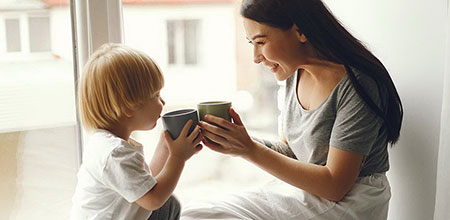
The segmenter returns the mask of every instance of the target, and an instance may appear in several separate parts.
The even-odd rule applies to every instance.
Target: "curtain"
[[[447,0],[447,26],[446,24],[447,31],[446,54],[446,65],[444,77],[443,99],[442,106],[441,121],[440,142],[438,159],[437,170],[436,193],[436,198],[434,220],[450,220],[450,13],[450,5],[449,0]]]

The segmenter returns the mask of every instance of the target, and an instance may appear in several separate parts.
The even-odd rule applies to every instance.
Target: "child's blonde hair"
[[[128,116],[134,111],[141,107],[147,101],[154,97],[164,85],[164,79],[159,68],[156,64],[149,56],[144,53],[124,45],[118,44],[105,44],[92,54],[84,67],[81,82],[79,83],[78,98],[81,120],[86,129],[108,129],[113,127],[119,120],[122,116]]]

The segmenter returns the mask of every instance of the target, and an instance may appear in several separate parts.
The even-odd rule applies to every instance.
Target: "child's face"
[[[133,130],[149,130],[153,129],[156,125],[158,119],[160,118],[163,107],[165,104],[164,100],[161,98],[159,92],[158,92],[156,96],[149,100],[144,106],[133,113],[132,118]]]

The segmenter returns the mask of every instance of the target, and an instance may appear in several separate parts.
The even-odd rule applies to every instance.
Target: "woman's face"
[[[288,78],[299,69],[301,65],[305,63],[308,56],[307,40],[305,36],[297,31],[295,25],[290,29],[286,31],[263,24],[250,19],[244,18],[244,27],[246,32],[247,38],[254,48],[254,62],[258,64],[262,63],[269,68],[275,75],[278,80],[282,81]]]

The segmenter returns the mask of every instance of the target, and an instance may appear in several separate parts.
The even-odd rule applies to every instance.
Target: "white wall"
[[[350,0],[342,0],[336,1],[326,0],[326,2],[338,18],[378,56],[390,72],[403,102],[404,110],[404,120],[400,140],[390,151],[390,157],[391,169],[388,173],[392,189],[392,196],[389,213],[389,220],[424,220],[433,219],[436,186],[436,165],[439,144],[440,120],[445,62],[445,41],[446,37],[445,28],[447,16],[447,0],[422,1],[418,0],[366,0],[362,1]]]

